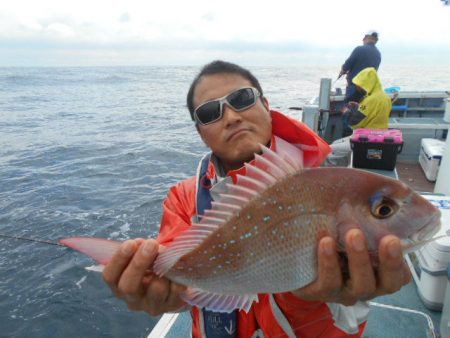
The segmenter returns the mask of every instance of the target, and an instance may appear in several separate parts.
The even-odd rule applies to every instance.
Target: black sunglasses
[[[257,99],[260,95],[259,91],[255,88],[251,87],[246,87],[234,91],[221,98],[205,102],[199,106],[194,111],[194,119],[200,124],[205,125],[213,123],[219,120],[223,117],[223,107],[225,103],[235,111],[240,112],[249,108],[257,102]]]

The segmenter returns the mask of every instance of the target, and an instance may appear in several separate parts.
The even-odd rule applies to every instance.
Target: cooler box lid
[[[372,129],[360,128],[355,130],[354,131],[350,141],[355,142],[363,142],[380,143],[403,144],[402,134],[401,130],[395,129]]]
[[[421,146],[425,154],[430,159],[432,158],[441,159],[444,152],[445,146],[445,142],[437,139],[427,138],[423,138],[421,141]]]

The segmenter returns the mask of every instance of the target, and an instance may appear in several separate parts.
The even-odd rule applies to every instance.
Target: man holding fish
[[[171,188],[164,202],[160,233],[157,239],[141,239],[129,240],[122,244],[105,268],[102,276],[116,296],[124,300],[130,309],[144,311],[154,316],[169,312],[191,310],[193,318],[193,337],[361,337],[369,311],[364,301],[378,296],[395,292],[410,281],[410,274],[402,255],[401,235],[410,236],[385,229],[380,232],[362,232],[364,218],[342,218],[340,226],[346,231],[318,227],[312,235],[311,245],[292,255],[288,249],[296,250],[301,242],[290,242],[300,234],[290,231],[301,217],[286,218],[292,213],[293,205],[277,203],[274,197],[288,195],[290,180],[280,193],[277,183],[287,171],[302,178],[302,168],[318,167],[331,150],[327,144],[303,124],[269,108],[269,104],[258,81],[248,70],[227,62],[215,61],[204,67],[192,84],[187,97],[188,107],[200,137],[212,151],[200,161],[197,175],[179,183]],[[386,220],[398,210],[391,198],[374,195],[371,199],[373,213]],[[296,210],[310,208],[314,217],[303,222],[312,223],[327,213],[328,204],[310,207],[307,201],[321,193],[311,186],[311,191],[295,205]],[[305,283],[291,283],[290,271],[307,271],[301,265],[303,257],[309,256],[314,264],[311,274],[304,278]],[[305,174],[324,170],[317,180],[327,180],[328,171],[336,168],[322,168],[311,170],[305,169]],[[334,191],[328,199],[344,200],[339,191]],[[350,210],[354,205],[340,201],[340,209]],[[369,250],[376,252],[376,269]],[[407,190],[399,182],[395,192]],[[408,195],[408,203],[424,203],[416,200]],[[283,266],[285,261],[290,262],[287,271]],[[271,270],[261,275],[259,269]],[[328,189],[318,183],[317,189]],[[271,223],[277,217],[276,227]],[[358,186],[369,180],[364,178]],[[353,187],[347,182],[347,190]],[[270,231],[262,228],[270,225]]]

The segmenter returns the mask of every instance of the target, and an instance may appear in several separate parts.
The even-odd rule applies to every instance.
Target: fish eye
[[[380,219],[388,218],[394,214],[398,208],[395,202],[385,197],[383,197],[380,201],[373,206],[371,211],[373,216]]]

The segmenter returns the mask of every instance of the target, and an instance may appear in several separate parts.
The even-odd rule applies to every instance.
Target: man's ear
[[[265,107],[268,112],[270,112],[270,108],[268,99],[264,96],[262,97],[261,98],[262,102],[264,107]]]

